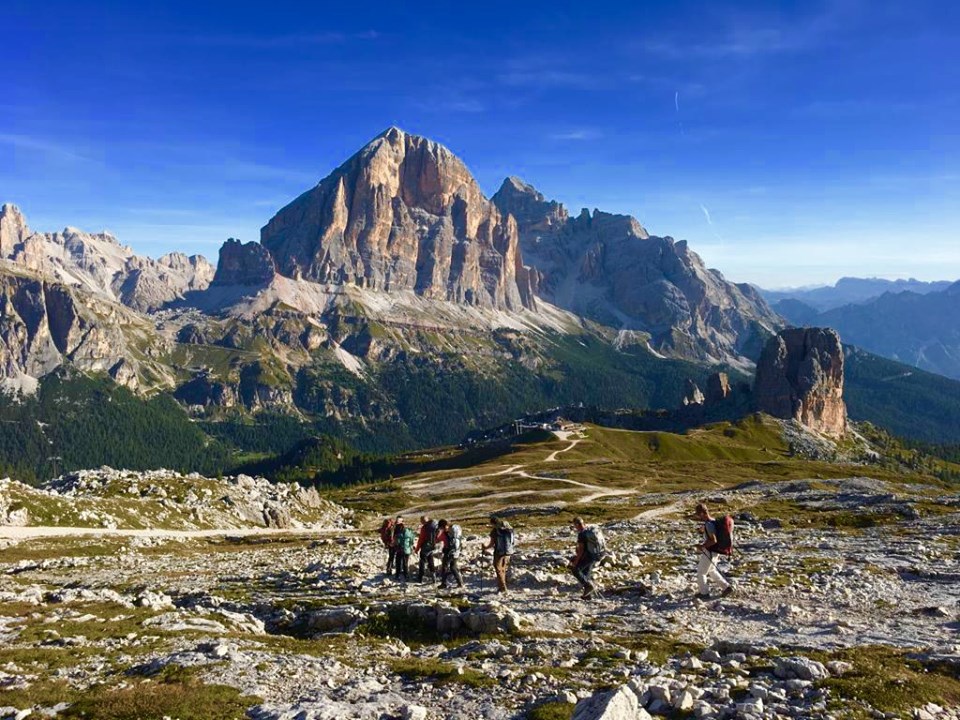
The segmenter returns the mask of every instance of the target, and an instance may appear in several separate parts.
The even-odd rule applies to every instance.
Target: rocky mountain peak
[[[779,418],[793,419],[814,430],[835,436],[844,436],[846,428],[846,407],[842,398],[844,378],[844,355],[839,336],[834,330],[827,328],[790,328],[782,331],[768,341],[758,362],[754,392],[757,409]]]
[[[269,283],[277,273],[271,253],[261,244],[254,242],[243,243],[237,239],[229,238],[220,249],[218,265],[212,284],[217,286],[236,285],[263,285]]]
[[[435,142],[391,126],[313,188],[279,211],[261,231],[261,243],[271,253],[281,274],[324,283],[350,284],[381,291],[410,290],[424,297],[512,311],[534,306],[531,284],[521,260],[516,222],[505,216],[483,194],[467,167],[450,150]]]
[[[30,233],[24,216],[17,206],[6,202],[0,209],[0,259],[6,258],[13,254],[15,246],[22,242]]]
[[[549,200],[533,186],[514,176],[510,176],[504,180],[500,188],[492,198],[493,203],[503,212],[511,215],[516,219],[521,235],[537,231],[544,232],[559,228],[569,219],[569,214],[563,205],[556,201]]]
[[[757,293],[727,282],[719,272],[709,270],[683,240],[653,236],[632,216],[585,209],[572,218],[560,203],[549,201],[533,187],[516,178],[507,178],[492,199],[502,212],[516,217],[524,260],[531,265],[539,296],[558,306],[609,326],[649,333],[651,348],[665,355],[711,362],[729,362],[748,368],[760,350],[764,337],[783,325]]]

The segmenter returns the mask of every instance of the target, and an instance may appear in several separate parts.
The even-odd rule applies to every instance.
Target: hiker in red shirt
[[[436,546],[438,531],[437,521],[433,521],[425,514],[421,519],[421,525],[416,545],[414,551],[419,553],[418,582],[423,582],[425,571],[429,571],[432,581],[436,581],[436,568],[433,553]]]
[[[702,530],[704,539],[697,547],[700,553],[697,570],[698,592],[695,597],[701,600],[710,599],[709,581],[713,581],[722,588],[721,595],[725,597],[733,593],[733,587],[717,569],[716,562],[721,554],[729,554],[729,547],[721,547],[719,540],[718,520],[712,517],[705,503],[701,503],[696,506],[694,517],[703,524]]]

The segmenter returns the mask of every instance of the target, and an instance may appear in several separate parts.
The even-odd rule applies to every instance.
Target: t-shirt
[[[705,521],[703,528],[704,540],[705,543],[711,543],[710,536],[713,535],[715,539],[717,536],[717,528],[715,520]]]

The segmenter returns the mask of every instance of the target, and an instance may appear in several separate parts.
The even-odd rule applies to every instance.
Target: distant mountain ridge
[[[879,355],[949,377],[960,379],[960,280],[941,290],[921,294],[913,292],[888,292],[872,300],[858,304],[850,304],[820,313],[795,301],[783,300],[775,306],[785,318],[798,325],[818,324],[832,327],[839,331],[845,341]]]
[[[90,234],[69,226],[58,233],[42,233],[31,230],[18,207],[5,203],[0,209],[0,260],[57,280],[63,283],[144,312],[155,310],[189,292],[205,289],[213,279],[214,267],[201,255],[189,256],[176,252],[154,259],[136,254],[109,233]]]
[[[777,290],[759,290],[767,301],[775,305],[785,300],[799,301],[817,311],[822,312],[849,304],[860,304],[876,298],[887,292],[897,293],[907,291],[919,294],[925,294],[944,290],[951,285],[953,281],[935,281],[929,282],[912,279],[903,279],[891,280],[879,278],[866,278],[844,277],[831,286]]]

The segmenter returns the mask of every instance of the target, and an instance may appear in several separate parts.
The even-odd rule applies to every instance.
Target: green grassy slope
[[[845,362],[845,384],[844,395],[850,417],[856,420],[867,420],[905,438],[935,443],[960,443],[960,382],[877,356],[849,346]]]

